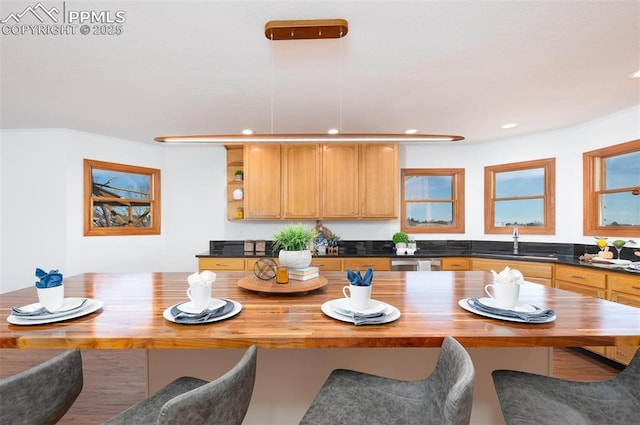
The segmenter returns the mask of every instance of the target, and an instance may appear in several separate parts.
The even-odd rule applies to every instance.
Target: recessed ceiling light
[[[334,128],[329,130],[328,129],[328,134],[334,135],[339,133],[339,130]]]
[[[242,129],[242,134],[245,135],[252,135],[253,133],[254,132],[250,129],[244,129],[243,131]]]
[[[500,128],[507,129],[508,129],[516,127],[518,125],[515,123],[509,123],[502,125],[502,127]]]
[[[640,78],[640,70],[637,71],[629,75],[628,78],[635,79]]]
[[[405,134],[415,134],[419,131],[417,129],[413,128],[409,129],[408,128],[405,132]]]

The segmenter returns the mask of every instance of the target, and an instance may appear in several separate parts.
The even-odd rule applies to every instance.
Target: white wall
[[[0,134],[0,293],[33,285],[35,267],[58,268],[66,275],[95,271],[131,272],[168,271],[195,271],[197,264],[194,255],[207,250],[209,239],[269,239],[282,226],[282,222],[257,221],[230,222],[226,220],[225,200],[226,188],[225,151],[223,147],[174,147],[123,140],[71,130],[32,130],[3,130]],[[417,239],[466,239],[509,240],[508,236],[483,234],[483,166],[556,156],[557,181],[556,186],[557,201],[556,235],[523,237],[522,241],[592,243],[592,238],[582,236],[582,152],[640,138],[640,107],[635,107],[576,127],[480,144],[461,144],[457,146],[401,146],[400,167],[464,167],[466,171],[466,234],[416,235]],[[162,189],[162,234],[157,236],[83,237],[83,201],[82,162],[84,158],[151,167],[161,169]],[[324,225],[345,239],[387,239],[400,228],[398,219],[377,221],[324,221]]]

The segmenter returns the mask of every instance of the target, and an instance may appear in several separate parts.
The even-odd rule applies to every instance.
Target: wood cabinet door
[[[320,144],[282,144],[282,173],[283,185],[282,190],[283,218],[316,219],[320,217],[320,192],[321,180],[320,157]]]
[[[397,154],[397,143],[380,144],[365,143],[360,145],[359,162],[359,175],[360,217],[365,218],[398,218],[398,186],[399,174]]]
[[[441,271],[465,271],[470,270],[471,264],[470,266],[470,261],[468,258],[456,257],[442,257],[441,260]]]
[[[359,217],[358,156],[358,144],[323,144],[322,149],[322,218],[355,218]]]
[[[244,155],[244,191],[245,195],[244,214],[245,219],[281,219],[281,148],[279,144],[262,143],[264,144],[245,144]]]
[[[245,263],[244,259],[240,258],[219,258],[203,257],[198,259],[198,266],[199,272],[206,270],[212,270],[241,271],[245,270]]]

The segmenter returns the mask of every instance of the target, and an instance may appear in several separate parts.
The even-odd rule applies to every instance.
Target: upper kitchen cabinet
[[[362,144],[329,144],[323,145],[322,165],[323,171],[323,184],[322,217],[326,219],[365,218],[398,218],[398,172],[397,143],[364,143]]]
[[[245,144],[244,149],[244,217],[248,219],[281,219],[281,144],[259,143],[257,144]]]
[[[361,207],[360,215],[364,218],[396,218],[398,214],[398,167],[397,144],[360,144],[359,173],[360,182],[359,186]]]
[[[281,144],[282,154],[282,213],[284,219],[294,218],[299,219],[317,219],[320,215],[320,200],[321,170],[320,166],[321,160],[320,144]]]
[[[244,149],[244,218],[249,219],[371,219],[396,218],[398,207],[398,183],[397,144],[358,144],[354,143],[302,144],[267,144],[245,144]]]
[[[359,195],[358,161],[359,153],[358,144],[323,144],[322,149],[322,218],[355,218],[359,216]]]

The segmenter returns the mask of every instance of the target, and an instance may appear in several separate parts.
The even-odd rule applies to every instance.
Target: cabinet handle
[[[224,263],[216,263],[216,266],[221,267],[225,267],[228,265]]]
[[[570,275],[570,277],[580,279],[585,279],[585,277],[580,275]]]
[[[631,286],[632,289],[635,289],[640,290],[640,286]]]

